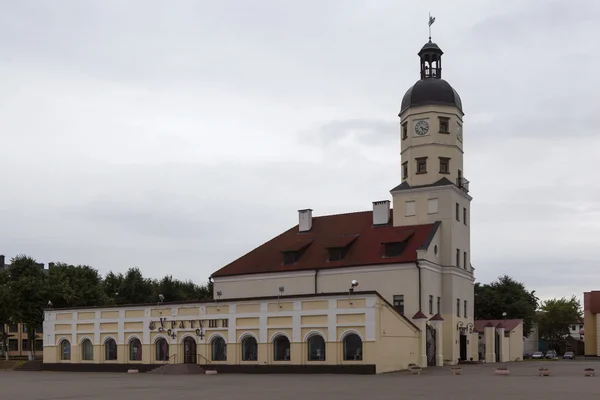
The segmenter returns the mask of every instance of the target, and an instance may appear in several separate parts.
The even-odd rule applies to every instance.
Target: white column
[[[417,353],[417,364],[423,368],[425,368],[428,366],[427,357],[427,317],[423,314],[419,312],[413,318],[414,323],[420,330],[419,343]]]
[[[485,352],[486,350],[485,359],[485,363],[495,363],[496,358],[495,341],[495,330],[494,326],[486,326],[484,332]]]
[[[499,348],[495,350],[499,353],[499,358],[500,362],[506,362],[508,358],[508,354],[506,354],[504,343],[505,328],[502,326],[498,328],[497,329],[497,333],[500,338],[499,343]]]
[[[443,345],[443,320],[433,320],[430,321],[433,325],[436,331],[436,366],[444,366]]]

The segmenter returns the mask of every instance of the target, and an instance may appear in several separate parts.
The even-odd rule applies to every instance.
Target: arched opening
[[[88,339],[84,339],[81,343],[81,354],[82,360],[87,361],[92,361],[93,359],[93,346],[92,342]]]
[[[156,341],[155,345],[156,359],[158,361],[168,361],[169,359],[169,345],[166,339],[164,338],[160,338]]]
[[[257,361],[257,349],[258,351],[257,341],[254,337],[250,336],[246,336],[242,341],[242,361]]]
[[[324,338],[320,335],[316,334],[309,337],[307,342],[308,360],[311,361],[326,361],[326,347]]]
[[[290,361],[290,341],[286,336],[280,335],[275,338],[273,342],[273,356],[275,361]]]
[[[134,338],[130,340],[129,345],[129,360],[132,361],[141,361],[142,359],[142,346],[140,341],[138,338]]]
[[[349,361],[357,361],[362,360],[363,355],[362,342],[361,338],[355,333],[351,333],[344,337],[343,341],[344,351],[344,360]]]
[[[211,344],[211,349],[212,361],[226,361],[227,359],[226,348],[226,344],[224,338],[217,336],[212,339]]]
[[[63,360],[70,360],[71,358],[71,346],[70,342],[66,339],[65,339],[60,342],[60,359]]]
[[[111,338],[105,342],[105,360],[110,361],[116,361],[118,356],[117,349],[117,345],[115,340]]]
[[[184,339],[183,343],[184,351],[184,363],[189,364],[197,364],[197,347],[196,342],[194,338],[188,336]]]

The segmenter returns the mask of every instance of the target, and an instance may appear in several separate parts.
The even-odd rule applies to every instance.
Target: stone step
[[[201,366],[197,364],[166,364],[159,367],[148,372],[148,373],[159,374],[175,375],[186,374],[205,374],[205,369]]]

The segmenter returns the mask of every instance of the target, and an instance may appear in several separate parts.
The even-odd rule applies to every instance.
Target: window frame
[[[439,116],[438,119],[438,123],[439,133],[446,134],[450,134],[450,122],[451,118],[449,117],[445,117]],[[445,129],[441,128],[445,127]]]
[[[450,158],[448,157],[439,157],[439,173],[444,174],[450,174]],[[445,166],[445,170],[444,170],[443,166]]]
[[[82,361],[94,361],[94,346],[91,340],[87,338],[85,338],[81,343],[80,348],[81,346],[81,352],[80,356]]]
[[[407,121],[401,124],[401,130],[402,140],[406,140],[408,137],[408,123]]]
[[[416,165],[416,174],[420,175],[421,174],[427,174],[427,157],[417,157],[416,159],[415,157]],[[421,166],[425,168],[421,169]]]
[[[307,338],[306,345],[307,343],[307,361],[323,362],[326,361],[326,342],[323,336],[320,334],[315,333]],[[316,350],[317,357],[312,357],[312,350]],[[319,359],[319,351],[322,350],[322,352]],[[314,341],[322,341],[315,344]]]
[[[402,179],[407,179],[408,177],[408,161],[406,161],[402,163]]]
[[[272,341],[273,351],[273,362],[291,362],[291,342],[288,337],[282,334],[278,334]],[[280,341],[286,341],[281,344],[280,345]],[[279,352],[283,352],[282,356]],[[288,342],[286,347],[285,342]]]
[[[460,318],[461,317],[460,313],[460,309],[461,305],[460,298],[457,298],[457,309],[456,316]]]
[[[403,294],[399,294],[397,295],[393,295],[393,303],[392,303],[394,308],[399,314],[404,315],[405,307],[405,301],[404,296]]]
[[[433,300],[434,296],[433,295],[429,295],[429,314],[432,315],[433,315]]]
[[[351,332],[344,336],[342,343],[343,349],[342,348],[343,356],[343,361],[362,361],[364,357],[363,354],[363,341],[358,334],[354,332]],[[352,339],[358,342],[352,343],[356,349],[352,348],[349,348],[348,343]],[[349,356],[349,350],[354,350],[354,356]]]
[[[457,248],[456,251],[456,266],[460,268],[460,249]]]
[[[242,354],[242,362],[256,362],[258,359],[258,343],[255,337],[251,335],[248,335],[243,338],[241,342]],[[250,347],[252,348],[248,349],[249,345]],[[248,357],[248,353],[251,355]],[[254,346],[253,349],[251,346]]]
[[[113,338],[108,338],[104,343],[104,357],[105,361],[118,361],[118,347],[115,339]],[[110,348],[110,343],[114,344],[114,350]],[[115,351],[114,352],[114,358],[112,357],[111,350]]]

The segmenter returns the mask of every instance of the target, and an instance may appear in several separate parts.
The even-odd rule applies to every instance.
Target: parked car
[[[530,359],[532,357],[533,353],[534,352],[525,352],[523,355],[523,359]]]
[[[563,359],[575,359],[575,355],[574,352],[570,351],[564,352]]]
[[[550,350],[546,353],[545,358],[549,359],[553,359],[553,358],[557,357],[557,353],[553,350]]]
[[[542,352],[538,351],[536,352],[534,352],[531,356],[532,359],[542,359],[544,356]]]

